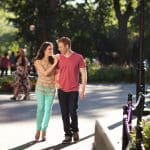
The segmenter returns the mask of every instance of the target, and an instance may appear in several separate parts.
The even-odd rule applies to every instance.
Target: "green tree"
[[[55,32],[55,28],[56,22],[55,24],[57,9],[59,6],[59,1],[53,0],[42,0],[36,1],[32,0],[26,1],[28,0],[19,0],[21,1],[15,0],[8,0],[4,1],[5,4],[5,8],[9,11],[14,12],[16,18],[10,18],[8,19],[14,23],[14,24],[19,30],[18,38],[22,37],[23,36],[28,43],[30,40],[34,40],[37,42],[35,43],[40,43],[46,40],[53,40],[55,36],[54,34]],[[35,28],[30,28],[33,27]]]
[[[19,0],[21,1],[15,0],[8,0],[1,2],[5,8],[7,10],[14,13],[15,17],[15,18],[8,17],[10,18],[8,18],[10,22],[13,22],[14,26],[18,28],[19,32],[18,31],[17,38],[18,40],[22,38],[24,39],[24,41],[23,45],[27,45],[28,50],[30,59],[34,56],[40,44],[44,41],[54,41],[55,37],[56,26],[56,22],[57,10],[60,5],[60,1],[58,0],[40,0],[36,1],[32,0]],[[62,4],[66,2],[66,0],[62,0]]]
[[[148,59],[150,62],[150,56],[149,58],[150,54],[149,46],[150,36],[150,22],[149,24],[150,20],[150,1],[145,1],[144,4],[145,2],[144,9],[145,7],[144,14],[144,58]],[[132,37],[133,40],[134,38],[135,37],[138,38],[139,37],[139,33],[140,29],[139,30],[140,25],[139,27],[140,22],[139,11],[140,11],[138,7],[134,13],[134,16],[131,21],[131,28],[133,29],[131,29],[134,36],[134,37]]]
[[[103,43],[107,38],[106,39],[107,35],[106,32],[108,32],[106,28],[109,21],[109,17],[111,8],[111,4],[110,1],[100,0],[96,1],[89,2],[91,1],[86,1],[83,3],[76,3],[76,5],[68,4],[66,3],[60,7],[59,12],[58,11],[59,16],[57,19],[57,33],[58,37],[63,35],[71,37],[73,42],[73,48],[74,48],[79,52],[83,54],[84,54],[84,56],[92,58],[93,57],[99,57],[101,51],[106,48],[103,47],[105,47]]]
[[[91,41],[90,30],[91,26],[89,18],[89,14],[88,10],[90,9],[85,8],[88,6],[85,4],[80,4],[72,5],[71,3],[67,4],[67,3],[60,7],[59,12],[58,11],[59,16],[57,19],[57,37],[63,36],[67,36],[71,37],[72,41],[72,48],[79,52],[80,53],[85,54],[83,55],[88,56],[93,52],[90,52],[91,46]]]
[[[120,54],[123,58],[125,55],[125,60],[127,60],[128,56],[128,24],[129,20],[133,13],[134,7],[133,9],[133,5],[134,1],[130,0],[123,1],[119,0],[113,0],[114,8],[117,20],[118,20],[118,36],[119,42],[118,46],[119,56]]]
[[[24,44],[28,43],[35,45],[32,49],[37,49],[42,41],[49,40],[55,42],[56,39],[61,36],[67,36],[71,37],[73,43],[72,47],[80,53],[87,57],[91,58],[96,57],[102,59],[102,55],[105,64],[108,58],[110,64],[112,55],[114,51],[119,53],[120,59],[128,59],[131,53],[131,49],[134,37],[134,35],[138,33],[137,21],[137,14],[135,13],[137,5],[137,0],[85,0],[81,3],[71,0],[41,0],[37,1],[31,0],[19,0],[21,1],[13,0],[5,0],[0,3],[5,4],[5,8],[9,11],[14,12],[15,18],[9,18],[19,30],[18,39],[22,38],[25,40]],[[148,30],[146,38],[147,36],[147,42],[150,34]],[[149,7],[146,6],[148,11]]]
[[[5,18],[10,17],[14,17],[13,13],[10,13],[5,10],[2,8],[0,8],[0,19],[1,17],[0,22],[0,55],[5,52],[12,51],[17,51],[18,49],[18,43],[16,42],[15,37],[18,31],[17,28],[15,28],[11,22],[7,22],[9,21]]]

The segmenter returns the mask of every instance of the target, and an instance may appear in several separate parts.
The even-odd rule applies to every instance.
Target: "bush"
[[[143,121],[143,138],[145,150],[150,150],[150,117],[149,120]]]
[[[147,119],[142,121],[141,125],[143,129],[142,135],[143,137],[143,141],[145,150],[150,150],[150,118]],[[131,142],[129,150],[136,150],[136,130],[137,129],[133,128],[131,134]]]
[[[132,67],[128,67],[128,68],[115,65],[103,66],[98,65],[94,64],[90,64],[88,67],[88,81],[91,82],[96,82],[100,83],[101,81],[101,83],[106,82],[135,82],[136,80],[136,70]]]
[[[13,91],[13,85],[14,81],[13,76],[6,76],[4,77],[0,77],[0,92],[8,92],[12,93]],[[36,79],[35,78],[31,78],[30,81],[31,91],[34,91],[35,89]]]
[[[0,92],[11,92],[13,88],[12,85],[13,81],[13,77],[12,76],[9,76],[5,77],[1,77],[0,80]]]

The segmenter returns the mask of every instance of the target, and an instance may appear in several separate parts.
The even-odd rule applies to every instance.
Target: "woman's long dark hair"
[[[45,50],[46,50],[48,46],[53,46],[53,43],[49,42],[43,42],[40,48],[37,53],[36,58],[35,56],[35,60],[41,60],[44,56]],[[52,56],[49,56],[49,61],[52,65],[54,62],[54,60]]]
[[[21,53],[17,56],[16,61],[20,58],[22,58],[20,60],[20,64],[18,65],[22,66],[26,66],[27,64],[26,63],[26,59],[24,50],[21,48],[20,47],[19,53]]]

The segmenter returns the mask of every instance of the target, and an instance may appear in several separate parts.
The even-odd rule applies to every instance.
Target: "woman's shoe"
[[[42,131],[42,141],[46,141],[46,132],[44,131]]]
[[[9,99],[16,101],[16,97],[14,96]]]
[[[16,100],[21,100],[21,95],[19,93],[18,96],[17,95]]]
[[[35,141],[38,141],[40,137],[40,131],[37,131],[35,135]]]
[[[29,95],[25,95],[22,100],[30,100],[30,99]]]

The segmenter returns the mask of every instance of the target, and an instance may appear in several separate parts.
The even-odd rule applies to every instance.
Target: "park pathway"
[[[35,143],[34,144],[35,124],[36,102],[34,93],[31,93],[31,101],[11,101],[10,98],[13,95],[7,94],[0,94],[0,150],[24,150],[22,149],[31,150],[61,150],[59,149],[68,150],[91,150],[93,145],[94,140],[94,136],[95,120],[100,119],[103,123],[109,129],[112,136],[112,140],[117,143],[117,149],[121,149],[122,114],[122,107],[127,101],[127,96],[129,92],[135,95],[135,85],[133,84],[88,84],[87,87],[85,100],[79,100],[79,107],[78,111],[79,117],[80,141],[76,144],[65,145],[60,144],[64,137],[63,133],[62,122],[60,114],[60,110],[58,102],[57,97],[56,98],[53,107],[53,113],[49,125],[47,132],[47,141],[43,142]]]

